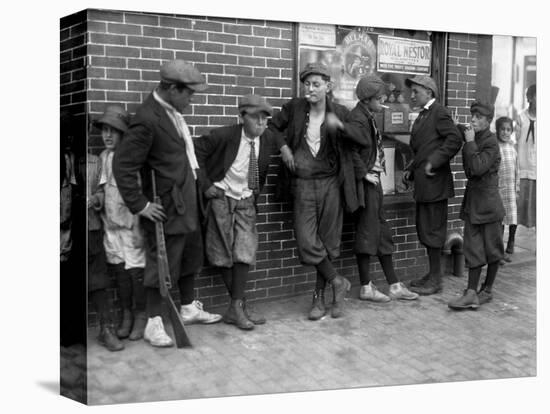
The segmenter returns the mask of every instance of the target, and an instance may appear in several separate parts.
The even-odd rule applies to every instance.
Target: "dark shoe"
[[[124,346],[115,333],[113,327],[106,325],[102,325],[100,328],[100,333],[98,337],[98,342],[112,352],[117,351],[123,350]]]
[[[123,339],[128,337],[132,328],[133,322],[133,317],[132,313],[130,309],[124,309],[123,311],[123,315],[121,323],[116,333],[119,338]]]
[[[505,252],[509,254],[513,254],[514,252],[514,246],[515,242],[514,239],[508,239],[507,246]]]
[[[415,279],[410,282],[410,287],[419,287],[424,286],[429,279],[430,278],[430,274],[428,272],[427,274],[418,279]]]
[[[480,304],[478,296],[475,290],[471,289],[468,289],[464,292],[463,296],[448,303],[448,307],[454,310],[468,309],[469,308],[474,309],[478,308]]]
[[[334,318],[338,318],[342,316],[344,312],[344,303],[345,297],[347,293],[351,288],[351,284],[349,280],[339,275],[337,275],[332,281],[333,292],[334,294],[333,305],[331,309],[331,316]]]
[[[147,322],[147,317],[145,312],[137,312],[134,321],[131,333],[129,335],[129,340],[134,341],[142,339],[144,334],[145,329]]]
[[[411,285],[410,290],[411,291],[420,295],[426,296],[438,293],[442,290],[441,283],[439,278],[430,278],[424,285],[415,287]]]
[[[508,263],[512,262],[512,259],[509,253],[505,253],[505,254],[502,260],[504,260],[504,262]]]
[[[239,328],[245,330],[251,330],[254,328],[254,324],[247,318],[244,312],[242,300],[232,300],[227,311],[223,317],[223,321],[228,324],[235,324]]]
[[[482,290],[478,292],[478,297],[479,305],[482,305],[489,302],[493,300],[492,292],[484,289],[482,289]]]
[[[320,290],[319,292],[315,291],[313,294],[313,299],[311,308],[308,317],[309,320],[318,320],[323,317],[326,313],[326,309],[324,299],[324,291]]]
[[[246,298],[243,298],[243,309],[246,316],[254,325],[261,325],[266,323],[266,318],[256,312],[252,306],[247,302]]]

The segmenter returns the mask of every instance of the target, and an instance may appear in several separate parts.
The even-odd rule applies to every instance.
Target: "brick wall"
[[[97,118],[108,104],[122,104],[131,114],[157,84],[159,66],[163,61],[178,58],[193,61],[205,76],[210,87],[205,93],[197,94],[194,102],[185,114],[193,135],[199,135],[214,127],[237,122],[237,98],[243,94],[254,93],[266,96],[274,107],[278,108],[295,93],[295,24],[280,22],[97,10],[87,10],[87,92],[86,109],[92,118]],[[298,262],[292,228],[290,206],[274,201],[274,187],[277,171],[277,159],[273,160],[264,194],[260,197],[258,223],[259,247],[256,266],[252,269],[247,287],[251,299],[266,300],[310,291],[314,286],[315,274],[313,267],[304,267]],[[475,35],[450,34],[447,64],[447,103],[451,110],[457,109],[461,122],[465,122],[469,114],[469,105],[475,91],[477,45]],[[387,197],[386,216],[393,228],[396,272],[404,280],[425,272],[427,263],[424,249],[418,242],[415,229],[413,202]],[[196,281],[197,295],[207,305],[223,304],[228,300],[225,288],[216,270],[207,266]],[[345,216],[342,255],[335,263],[339,271],[357,284],[359,279],[352,249],[354,235],[350,217]],[[462,228],[458,213],[465,182],[459,155],[453,164],[457,193],[449,208],[449,228]],[[102,149],[98,131],[92,129],[90,137],[91,150],[97,153]],[[382,278],[379,262],[371,263],[373,279]]]

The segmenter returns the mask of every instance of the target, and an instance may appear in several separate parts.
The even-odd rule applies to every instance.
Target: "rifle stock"
[[[163,223],[159,221],[155,221],[155,232],[157,248],[157,259],[159,283],[159,287],[160,293],[168,309],[168,314],[174,333],[177,348],[188,347],[192,346],[185,329],[183,320],[171,296],[170,289],[172,287],[167,254]],[[161,204],[160,198],[156,193],[155,173],[153,169],[151,172],[153,195],[153,201],[158,204]]]

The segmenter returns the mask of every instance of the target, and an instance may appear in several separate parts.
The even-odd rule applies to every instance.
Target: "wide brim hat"
[[[246,95],[241,97],[239,101],[238,109],[240,113],[245,112],[249,114],[255,114],[260,112],[264,112],[269,115],[272,115],[273,110],[272,106],[268,103],[264,97],[257,95]]]
[[[96,121],[96,125],[99,127],[104,124],[108,125],[122,132],[126,132],[127,131],[130,118],[126,110],[119,106],[108,106],[102,116]]]
[[[433,91],[434,97],[438,97],[438,89],[436,83],[433,78],[425,75],[418,75],[411,78],[407,78],[405,81],[406,86],[410,88],[415,84],[422,86]]]

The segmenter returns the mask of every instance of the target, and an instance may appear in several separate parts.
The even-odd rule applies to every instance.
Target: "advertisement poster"
[[[430,75],[432,48],[431,42],[404,38],[394,37],[378,36],[377,60],[378,64],[377,69],[378,71],[398,73],[419,74]]]

